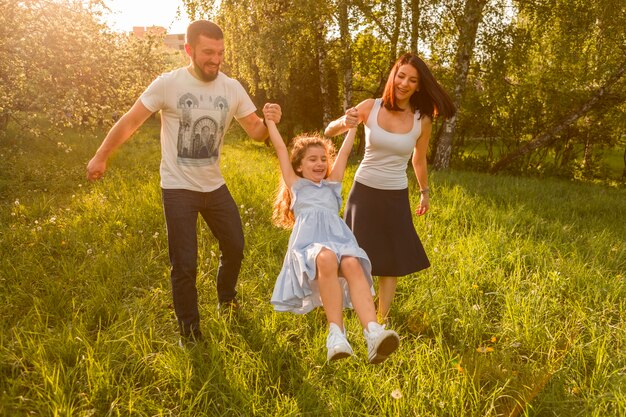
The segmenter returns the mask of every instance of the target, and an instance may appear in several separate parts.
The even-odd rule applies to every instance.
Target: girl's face
[[[408,101],[414,92],[417,91],[419,84],[419,75],[417,70],[412,64],[405,64],[400,66],[395,76],[394,80],[395,96],[397,101],[400,102]]]
[[[300,164],[295,170],[303,177],[317,183],[318,183],[327,176],[328,157],[324,148],[320,146],[311,146],[306,149],[303,159]]]

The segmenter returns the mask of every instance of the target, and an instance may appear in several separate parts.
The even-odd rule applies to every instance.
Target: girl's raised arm
[[[297,178],[297,176],[292,168],[287,148],[280,134],[274,121],[266,119],[266,122],[270,139],[278,157],[281,171],[285,184],[290,188]]]
[[[330,181],[334,181],[338,182],[342,181],[347,164],[348,158],[352,150],[356,133],[357,128],[352,128],[348,130],[346,135],[339,151],[337,155],[330,174],[328,178]]]

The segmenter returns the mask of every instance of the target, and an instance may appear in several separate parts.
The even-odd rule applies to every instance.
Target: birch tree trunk
[[[381,20],[372,10],[373,4],[365,4],[364,0],[355,0],[354,3],[357,8],[365,15],[365,17],[375,24],[385,38],[389,41],[390,47],[388,56],[389,62],[389,70],[398,58],[398,43],[401,31],[401,27],[403,16],[403,11],[402,0],[393,0],[393,10],[388,14],[394,17],[391,25],[393,30],[389,30],[389,24]],[[373,96],[378,97],[382,94],[385,85],[386,79],[381,79],[376,92]]]
[[[477,31],[483,15],[483,10],[488,0],[466,0],[464,11],[459,27],[459,38],[455,62],[455,74],[454,78],[455,82],[452,99],[457,109],[456,115],[444,121],[443,131],[440,139],[437,144],[435,155],[434,166],[435,169],[447,169],[449,166],[453,139],[455,131],[457,119],[460,109],[463,95],[466,85],[469,68],[473,53]]]
[[[411,34],[410,41],[411,51],[416,55],[419,53],[418,48],[419,36],[420,14],[420,0],[411,0],[410,4],[411,6]]]
[[[341,62],[343,75],[344,98],[343,107],[344,111],[352,106],[352,77],[353,73],[352,64],[352,41],[350,31],[348,15],[348,0],[340,0],[338,13],[338,18],[340,33],[340,38],[342,46],[343,54]]]
[[[317,24],[317,31],[316,36],[317,40],[316,44],[319,72],[320,94],[322,109],[323,121],[323,126],[327,126],[332,120],[332,116],[330,107],[330,103],[328,95],[328,83],[326,73],[326,60],[327,56],[325,38],[325,24],[321,17]]]

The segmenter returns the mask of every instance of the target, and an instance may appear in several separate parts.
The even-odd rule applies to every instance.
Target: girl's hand
[[[345,111],[344,122],[345,126],[349,129],[357,127],[359,122],[359,112],[357,108],[353,107]]]
[[[268,121],[272,121],[277,124],[279,123],[282,115],[282,111],[281,110],[280,105],[273,103],[266,103],[263,108],[263,113],[266,124]]]
[[[420,202],[418,207],[415,211],[416,215],[421,216],[425,214],[429,209],[430,205],[429,204],[429,198],[427,194],[422,194],[420,198]]]

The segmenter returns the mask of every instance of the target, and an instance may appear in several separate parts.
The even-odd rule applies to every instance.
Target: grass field
[[[367,365],[365,344],[356,317],[348,311],[346,324],[356,356],[336,363],[325,363],[326,324],[321,310],[302,316],[273,312],[269,300],[290,233],[270,225],[271,201],[278,179],[277,163],[271,149],[231,133],[224,149],[223,172],[240,209],[246,236],[246,252],[238,289],[243,308],[238,317],[217,317],[215,281],[218,253],[216,241],[200,222],[198,282],[203,331],[208,341],[189,349],[180,349],[170,293],[166,235],[160,200],[158,128],[153,120],[111,159],[105,180],[92,184],[85,181],[85,165],[104,136],[69,133],[55,140],[25,138],[14,132],[0,140],[0,369],[0,416],[626,416],[626,189],[548,179],[519,178],[453,171],[431,173],[432,211],[414,221],[433,266],[424,272],[401,279],[390,324],[402,336],[399,351],[382,365]],[[353,160],[343,188],[346,195],[357,163]]]
[[[623,174],[624,170],[624,148],[619,146],[612,148],[604,148],[596,154],[596,179],[606,183],[611,183],[611,182],[624,184]],[[493,144],[493,160],[489,161],[488,156],[489,153],[487,143],[483,140],[467,140],[462,150],[455,163],[463,165],[467,165],[467,160],[471,161],[470,166],[473,166],[474,170],[481,171],[476,167],[481,166],[486,171],[489,166],[497,161],[510,151],[497,144]],[[554,167],[554,150],[548,153],[541,168],[536,168],[534,173],[539,173],[548,169],[554,174],[559,174],[563,176],[567,176],[582,177],[581,173],[575,173],[569,172],[576,166],[580,172],[583,162],[583,149],[579,145],[576,150],[578,156],[570,162],[569,168],[562,167],[558,168]]]

